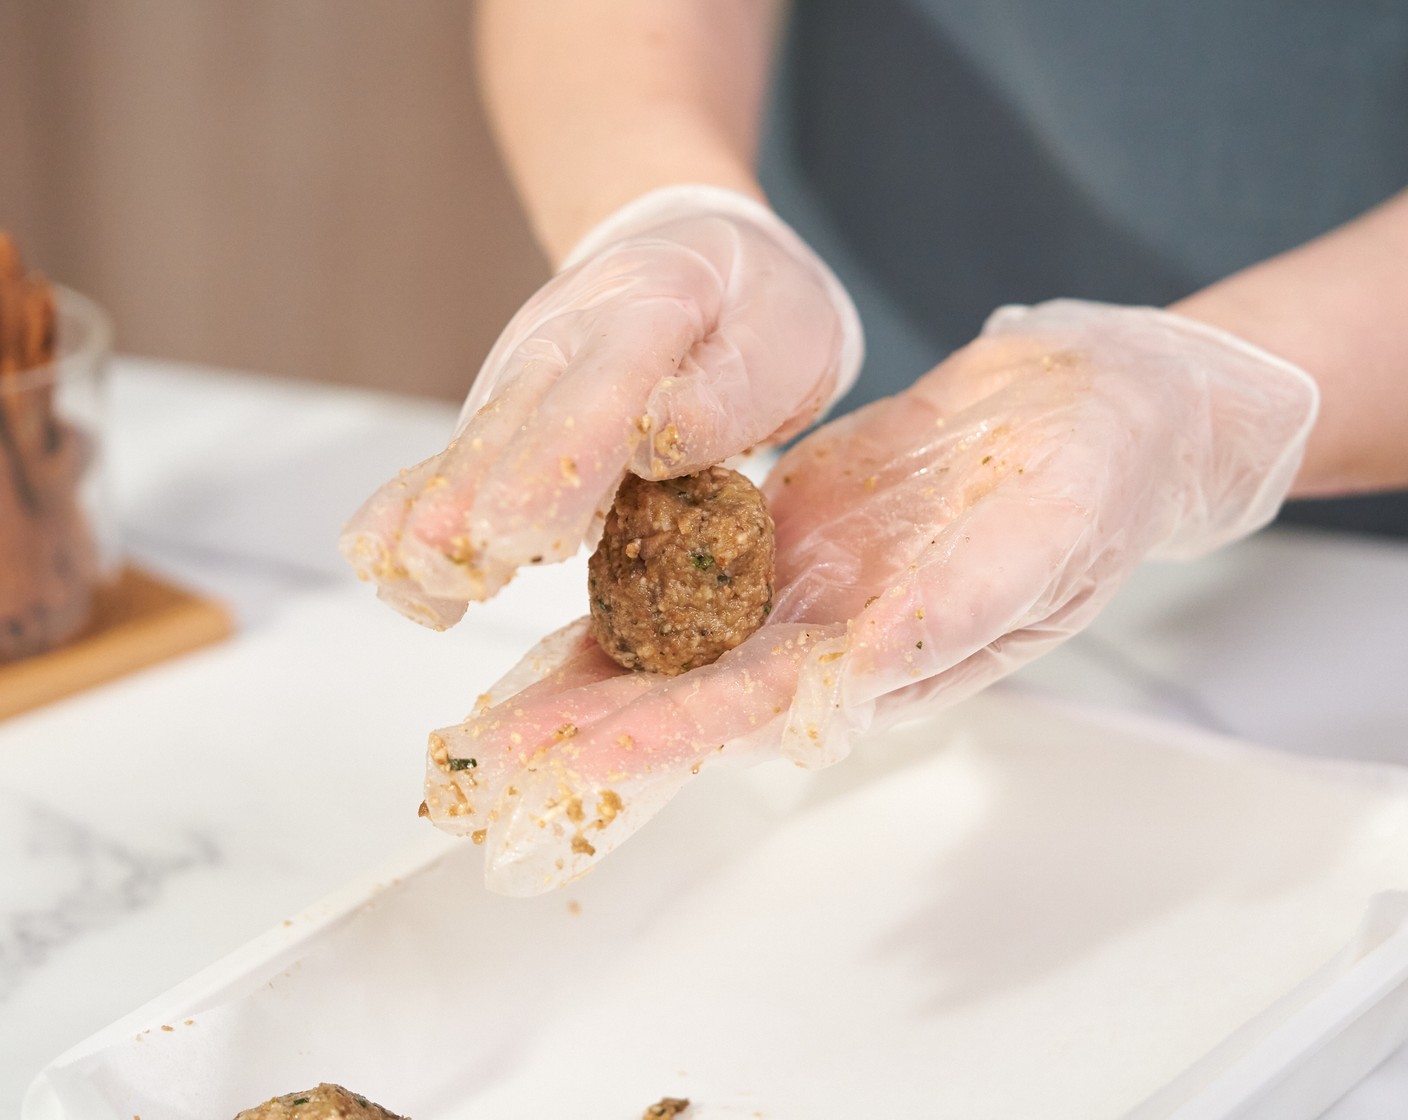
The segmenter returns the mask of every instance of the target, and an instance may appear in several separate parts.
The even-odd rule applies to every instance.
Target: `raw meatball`
[[[363,1097],[340,1086],[323,1082],[314,1089],[286,1094],[272,1099],[254,1108],[240,1112],[234,1120],[405,1120]]]
[[[628,474],[607,517],[601,542],[589,562],[592,632],[604,651],[624,667],[674,675],[712,662],[760,627],[771,609],[774,575],[774,527],[760,492],[741,474],[717,465],[694,475],[653,482]]]

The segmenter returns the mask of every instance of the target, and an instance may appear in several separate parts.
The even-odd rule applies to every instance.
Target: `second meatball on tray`
[[[712,662],[759,628],[771,610],[774,576],[774,526],[761,493],[745,476],[717,465],[693,475],[653,482],[628,474],[607,517],[600,544],[588,563],[592,632],[603,650],[625,668],[675,675]]]

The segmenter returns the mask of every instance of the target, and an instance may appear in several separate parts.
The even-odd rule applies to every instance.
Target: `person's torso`
[[[856,295],[870,337],[868,368],[847,406],[897,391],[973,334],[994,306],[1065,296],[1159,305],[1344,222],[1408,184],[1408,4],[1389,0],[1171,0],[1134,4],[1033,0],[797,0],[793,12],[763,163],[764,184],[781,212],[826,255]]]

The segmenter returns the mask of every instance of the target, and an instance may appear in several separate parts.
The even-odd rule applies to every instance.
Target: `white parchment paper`
[[[1405,906],[1390,893],[1408,888],[1408,777],[1391,768],[1312,763],[1145,723],[1095,717],[1008,692],[989,692],[943,717],[888,733],[833,770],[811,775],[786,766],[704,773],[655,823],[577,887],[527,901],[486,895],[471,845],[413,858],[404,877],[371,891],[367,904],[271,937],[98,1043],[79,1048],[47,1070],[30,1094],[24,1119],[209,1120],[318,1081],[335,1080],[418,1120],[566,1117],[632,1120],[662,1095],[690,1098],[690,1117],[829,1118],[902,1115],[963,1120],[1091,1120],[1168,1112],[1405,925]]]

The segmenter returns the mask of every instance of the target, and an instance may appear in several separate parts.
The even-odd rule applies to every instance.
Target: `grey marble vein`
[[[173,877],[220,863],[220,854],[210,837],[188,832],[178,836],[160,850],[147,850],[120,842],[73,818],[14,794],[0,793],[0,1004],[4,1003],[45,960],[86,934],[111,925],[155,902]]]

